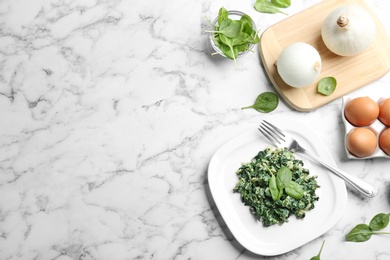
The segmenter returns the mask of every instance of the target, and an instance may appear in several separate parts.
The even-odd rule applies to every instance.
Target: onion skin
[[[367,50],[372,44],[375,38],[376,32],[376,28],[375,23],[370,14],[364,9],[356,5],[348,4],[340,7],[332,11],[326,18],[323,23],[321,33],[323,41],[329,50],[338,55],[343,56],[353,56],[361,53]]]
[[[277,61],[277,68],[278,72],[282,79],[285,83],[292,87],[299,88],[307,87],[315,81],[321,72],[322,64],[321,58],[317,50],[312,46],[306,43],[302,42],[297,42],[289,45],[281,52]]]

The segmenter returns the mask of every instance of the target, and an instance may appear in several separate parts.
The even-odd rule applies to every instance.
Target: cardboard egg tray
[[[347,156],[350,159],[368,159],[381,157],[390,159],[390,156],[388,155],[382,150],[381,149],[379,145],[379,137],[381,132],[387,128],[379,119],[376,119],[371,125],[367,126],[361,126],[373,130],[376,135],[377,139],[377,146],[375,151],[372,155],[365,157],[357,157],[350,153],[347,148],[346,143],[346,138],[349,132],[353,129],[359,127],[353,125],[345,118],[344,111],[346,104],[353,99],[358,97],[350,97],[346,96],[341,100],[343,101],[341,113],[342,113],[342,119],[344,123],[345,127],[344,146]],[[378,103],[378,106],[381,101],[382,101],[386,99],[386,97],[375,98],[371,97],[370,98]]]

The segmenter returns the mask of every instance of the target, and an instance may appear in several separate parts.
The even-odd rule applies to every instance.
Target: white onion
[[[302,42],[297,42],[289,45],[282,51],[278,58],[277,63],[277,70],[283,81],[287,84],[293,87],[298,88],[306,87],[313,83],[317,78],[320,73],[322,65],[321,58],[318,52],[314,47],[309,44]]]
[[[349,5],[344,5],[332,11],[326,18],[323,23],[321,33],[323,41],[329,50],[340,56],[351,56],[356,55],[368,49],[374,41],[376,32],[375,24],[370,14],[364,9],[356,5],[348,4]]]

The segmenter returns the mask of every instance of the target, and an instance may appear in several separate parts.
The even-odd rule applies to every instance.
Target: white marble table
[[[340,115],[341,99],[336,100],[314,111],[305,113],[295,111],[282,102],[271,114],[261,114],[253,110],[240,110],[242,106],[252,104],[258,94],[265,91],[275,91],[263,72],[257,51],[240,58],[238,69],[231,62],[211,55],[204,17],[213,18],[221,6],[246,12],[261,26],[261,32],[287,16],[257,13],[253,8],[254,1],[188,1],[174,0],[158,1],[110,0],[104,1],[2,0],[0,6],[0,259],[83,259],[270,259],[250,253],[236,241],[223,223],[210,195],[207,178],[207,168],[211,157],[220,146],[244,130],[255,127],[261,119],[287,117],[309,124],[323,139],[339,167],[376,185],[381,190],[374,199],[364,199],[349,191],[345,213],[333,228],[322,236],[295,250],[271,259],[307,259],[317,253],[322,241],[327,240],[321,259],[373,259],[382,260],[390,258],[390,236],[373,237],[370,241],[361,244],[344,242],[344,235],[356,224],[369,221],[377,212],[390,212],[390,159],[347,160],[343,146],[343,127]],[[358,96],[379,93],[390,96],[390,73],[379,80],[353,93]],[[390,34],[390,1],[374,0],[368,1]],[[288,12],[294,14],[318,2],[293,0]]]

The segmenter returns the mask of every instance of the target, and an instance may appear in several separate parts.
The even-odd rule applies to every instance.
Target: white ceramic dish
[[[353,129],[357,127],[349,123],[344,114],[345,106],[348,102],[357,97],[346,96],[342,98],[343,102],[341,113],[341,116],[344,123],[345,128],[344,145],[347,156],[350,159],[368,159],[381,157],[390,159],[390,156],[389,156],[380,149],[379,144],[379,137],[381,132],[386,129],[386,126],[381,122],[377,119],[374,123],[369,126],[365,126],[375,131],[377,138],[377,142],[378,144],[376,148],[374,153],[370,156],[364,157],[357,157],[350,153],[347,148],[346,145],[346,137],[349,132]],[[383,97],[369,97],[379,104],[382,100],[387,99]]]
[[[213,155],[208,168],[208,178],[210,190],[218,209],[226,224],[238,242],[247,249],[256,254],[269,256],[282,254],[297,248],[325,233],[335,225],[343,214],[347,200],[346,183],[322,167],[297,153],[295,157],[303,160],[305,168],[309,169],[311,174],[319,176],[317,180],[321,187],[316,192],[320,199],[316,203],[315,208],[308,212],[303,220],[299,220],[295,216],[291,216],[288,223],[266,227],[251,214],[248,207],[241,202],[240,194],[232,192],[237,180],[236,170],[240,167],[242,162],[248,162],[260,151],[271,144],[262,136],[258,130],[254,127],[233,139],[224,145]],[[335,165],[325,146],[315,133],[306,126],[298,122],[288,119],[268,120],[293,136],[305,147],[329,163]]]

